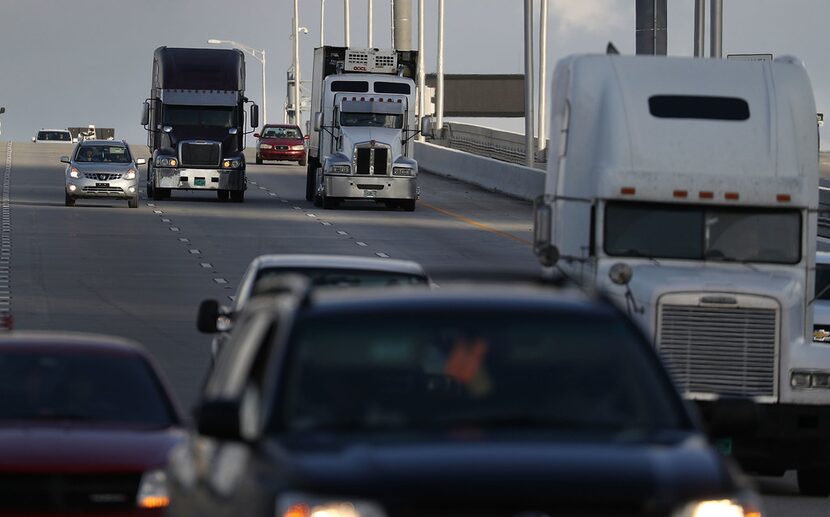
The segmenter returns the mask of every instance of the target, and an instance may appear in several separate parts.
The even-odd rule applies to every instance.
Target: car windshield
[[[797,210],[787,209],[740,208],[654,204],[649,203],[609,202],[605,211],[604,248],[607,255],[632,257],[795,264],[801,260],[801,215]]]
[[[422,285],[428,285],[428,279],[425,275],[394,272],[348,269],[326,268],[309,268],[281,267],[279,268],[267,268],[260,270],[257,274],[253,289],[252,295],[262,294],[258,289],[267,289],[267,279],[277,277],[288,273],[306,275],[314,287],[333,286],[352,287],[357,286],[368,287]]]
[[[84,145],[79,147],[75,160],[77,162],[87,163],[91,162],[110,163],[131,163],[132,160],[128,149],[122,145]]]
[[[352,112],[342,112],[340,116],[340,122],[341,126],[379,127],[386,128],[399,129],[403,127],[403,115],[399,114],[374,113]]]
[[[298,139],[302,139],[303,137],[299,129],[297,128],[292,128],[273,127],[265,129],[261,136],[263,138],[277,138]]]
[[[35,421],[40,420],[68,420],[91,423],[105,423],[159,427],[168,427],[176,422],[170,403],[157,378],[145,361],[134,356],[115,354],[85,354],[65,352],[33,352],[13,351],[0,353],[0,421],[9,420]]]
[[[472,427],[509,427],[559,431],[572,429],[618,432],[686,428],[679,399],[640,337],[616,313],[590,314],[580,311],[534,310],[508,306],[490,310],[375,309],[368,320],[366,313],[310,314],[300,319],[289,343],[290,350],[280,407],[281,422],[272,422],[273,432],[337,431]]]
[[[232,128],[237,126],[236,121],[236,110],[232,107],[181,106],[171,105],[164,105],[164,124],[168,126],[193,126],[227,128]]]
[[[37,136],[37,140],[48,141],[71,141],[71,136],[69,132],[65,131],[40,131]]]

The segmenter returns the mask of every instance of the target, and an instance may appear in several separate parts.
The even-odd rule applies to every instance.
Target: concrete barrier
[[[491,190],[531,201],[544,192],[545,175],[544,171],[480,156],[427,143],[416,142],[414,154],[419,166],[420,171],[456,179]]]

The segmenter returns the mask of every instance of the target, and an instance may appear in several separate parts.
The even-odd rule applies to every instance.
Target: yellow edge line
[[[459,221],[470,225],[482,230],[516,241],[522,244],[530,246],[532,242],[509,233],[498,230],[486,224],[474,220],[459,214],[435,206],[425,202],[421,202],[420,205],[455,219]]]

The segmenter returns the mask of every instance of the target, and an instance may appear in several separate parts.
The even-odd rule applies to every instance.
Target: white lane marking
[[[338,230],[337,233],[340,235],[348,235],[348,232],[342,230]]]
[[[269,192],[269,196],[276,197],[277,197],[277,193],[271,192]]]
[[[320,223],[324,226],[331,226],[331,223],[327,221],[320,221]]]
[[[178,240],[183,243],[188,243],[191,241],[187,238],[180,237]]]
[[[302,208],[298,206],[294,206],[293,209],[298,210],[302,210]]]
[[[156,207],[156,204],[152,203],[147,203],[147,206],[150,207]]]
[[[310,213],[305,214],[309,217],[314,218],[318,217],[315,214],[311,213]]]
[[[172,221],[168,218],[163,218],[162,217],[161,222],[165,223],[169,223]]]
[[[158,214],[162,214],[165,213],[161,210],[153,210],[153,213]]]
[[[190,254],[196,255],[201,254],[201,251],[197,249],[191,249],[189,250],[188,250]]]
[[[170,230],[174,232],[179,232],[180,230],[180,228],[173,226],[172,227],[171,225]]]
[[[383,252],[377,252],[376,255],[377,256],[381,258],[389,258],[391,257],[387,254]]]
[[[364,242],[360,241],[356,241],[356,244],[359,246],[364,247],[368,246],[368,244]]]
[[[203,262],[204,263],[200,263],[200,266],[203,268],[207,268],[205,269],[211,268],[213,267],[211,263]]]
[[[215,278],[212,280],[218,284],[227,284],[227,280],[223,278]]]

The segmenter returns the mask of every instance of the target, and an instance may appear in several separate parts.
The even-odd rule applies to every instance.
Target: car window
[[[616,431],[686,427],[680,400],[642,338],[616,314],[599,315],[574,312],[511,310],[496,310],[376,310],[368,322],[365,314],[309,315],[300,320],[289,343],[290,350],[281,408],[276,408],[271,430],[304,431],[323,429],[406,428],[432,426],[526,424],[534,428],[611,430]]]
[[[71,136],[69,132],[65,131],[40,131],[37,136],[37,140],[50,141],[62,141],[66,142],[71,141]]]
[[[79,354],[68,352],[13,352],[0,353],[0,420],[71,420],[75,421],[128,424],[157,427],[165,427],[176,423],[171,404],[158,379],[146,362],[137,356],[116,354]]]
[[[261,294],[261,286],[267,286],[267,282],[260,282],[263,280],[286,274],[301,274],[307,276],[314,287],[369,287],[427,285],[429,280],[425,275],[394,272],[330,268],[314,268],[281,267],[277,268],[264,268],[258,272],[252,290],[251,296]]]
[[[75,157],[75,162],[88,163],[96,162],[101,163],[131,163],[132,161],[128,148],[122,145],[84,145],[79,147]]]
[[[301,132],[296,128],[268,128],[262,133],[262,137],[271,138],[282,138],[301,139],[303,138]]]

